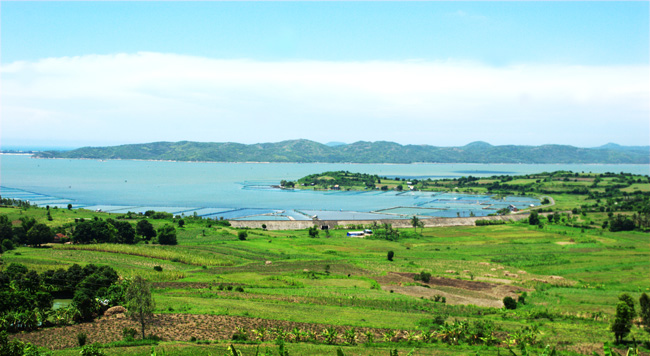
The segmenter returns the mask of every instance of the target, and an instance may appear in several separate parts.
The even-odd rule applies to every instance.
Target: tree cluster
[[[161,227],[157,231],[150,222],[145,219],[139,220],[134,229],[131,223],[124,221],[118,221],[111,219],[103,220],[99,219],[91,220],[86,220],[80,219],[78,223],[74,226],[74,232],[72,238],[75,243],[85,244],[94,243],[106,243],[129,244],[135,243],[139,240],[150,241],[157,236],[159,244],[173,245],[177,244],[176,231],[172,225],[167,224]]]
[[[366,238],[378,239],[382,239],[390,241],[397,241],[400,236],[400,232],[392,227],[392,224],[386,223],[381,225],[373,226],[373,234]]]
[[[103,309],[123,302],[124,284],[118,284],[118,275],[110,266],[87,265],[83,268],[76,264],[66,269],[48,270],[41,274],[20,264],[11,263],[4,272],[0,272],[0,330],[6,330],[12,332],[35,329],[41,325],[46,326],[50,324],[50,316],[64,324],[74,320],[79,321],[91,319]],[[58,311],[52,311],[52,302],[54,297],[63,298],[73,298],[72,304],[69,310]]]
[[[374,189],[376,184],[381,184],[381,179],[378,175],[374,175],[361,173],[352,173],[348,171],[329,171],[322,173],[309,175],[298,180],[298,184],[320,186],[324,188],[328,188],[336,185],[349,187],[354,186],[362,186],[368,189]],[[281,186],[295,185],[293,182],[282,181]]]
[[[619,301],[616,306],[615,318],[610,329],[614,334],[616,343],[622,343],[624,339],[631,331],[633,326],[633,322],[637,315],[634,300],[629,294],[625,293],[619,296]],[[641,308],[639,315],[641,318],[640,324],[644,327],[646,331],[650,332],[650,299],[646,293],[642,293],[639,299],[639,303]]]
[[[51,242],[54,235],[53,231],[46,225],[42,223],[37,223],[34,218],[26,217],[21,219],[21,223],[19,226],[13,227],[6,215],[0,215],[0,242],[1,240],[3,245],[8,244],[3,241],[8,240],[13,244],[37,246]]]

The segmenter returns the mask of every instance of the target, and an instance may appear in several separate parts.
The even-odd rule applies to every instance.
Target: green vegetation
[[[492,225],[423,228],[414,220],[409,228],[397,229],[387,224],[355,226],[374,230],[371,238],[346,238],[347,229],[332,229],[324,233],[317,228],[288,231],[260,229],[235,229],[225,222],[189,217],[181,218],[110,214],[79,210],[35,208],[16,202],[0,208],[0,228],[3,250],[0,267],[1,303],[19,297],[21,302],[7,302],[5,315],[25,315],[28,322],[36,308],[46,310],[53,297],[71,300],[70,306],[37,315],[40,322],[30,324],[5,318],[4,326],[11,334],[0,334],[0,348],[48,347],[56,355],[79,355],[83,350],[111,355],[151,355],[153,351],[170,355],[232,355],[234,349],[246,355],[279,353],[333,355],[365,355],[412,354],[423,355],[493,355],[510,353],[534,355],[578,355],[609,350],[608,342],[618,343],[610,348],[648,350],[650,250],[647,221],[648,177],[619,174],[592,175],[563,172],[516,177],[464,180],[463,189],[485,190],[498,183],[495,195],[525,186],[528,194],[548,195],[550,203],[538,210],[537,218]],[[138,278],[150,282],[154,321],[147,323],[144,336],[140,324],[126,319],[102,317],[101,322],[89,323],[84,320],[99,315],[108,305],[97,308],[96,298],[128,306],[128,281]],[[92,238],[63,243],[27,244],[26,235],[37,224],[45,224],[53,234],[75,237],[88,226]],[[160,231],[174,227],[177,245],[160,245]],[[458,186],[459,180],[430,181],[429,189],[451,189]],[[617,220],[632,222],[633,226],[619,230]],[[142,232],[152,229],[157,234],[147,240]],[[75,335],[86,334],[84,350]],[[129,240],[129,226],[134,232],[133,243],[118,242]],[[585,186],[586,193],[572,193],[577,186]]]
[[[237,143],[161,142],[104,147],[86,147],[70,151],[37,152],[34,157],[43,158],[139,159],[147,160],[202,161],[225,162],[315,162],[338,163],[418,163],[423,162],[446,163],[573,163],[646,164],[650,162],[648,155],[648,147],[633,147],[611,146],[596,148],[580,148],[562,145],[524,146],[493,146],[483,142],[476,142],[460,147],[439,147],[424,145],[402,145],[387,141],[369,142],[360,141],[355,143],[333,147],[307,140],[291,140],[275,143],[267,143],[246,145]]]

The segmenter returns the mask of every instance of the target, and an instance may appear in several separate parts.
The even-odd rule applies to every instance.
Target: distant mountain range
[[[34,158],[114,159],[232,162],[294,162],[305,163],[312,162],[335,163],[524,163],[532,164],[557,163],[650,164],[650,146],[622,146],[612,143],[596,148],[581,148],[565,145],[520,146],[514,145],[493,146],[485,142],[474,142],[461,147],[440,147],[425,145],[403,145],[385,141],[369,142],[361,141],[349,144],[337,143],[323,144],[308,140],[300,139],[271,143],[248,144],[232,143],[210,143],[183,141],[179,142],[160,142],[103,147],[86,147],[68,151],[50,151],[35,153]]]

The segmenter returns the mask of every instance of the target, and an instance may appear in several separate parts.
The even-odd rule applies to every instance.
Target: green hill
[[[35,153],[36,158],[131,159],[152,160],[232,162],[294,162],[307,163],[312,162],[335,163],[522,163],[534,164],[555,163],[646,164],[650,163],[650,148],[646,147],[627,149],[623,146],[614,145],[595,148],[581,148],[565,145],[519,146],[514,145],[494,146],[484,142],[474,142],[462,147],[440,147],[425,145],[402,145],[392,142],[383,141],[371,142],[361,141],[350,144],[331,146],[303,139],[272,143],[244,144],[228,142],[224,143],[210,143],[185,141],[177,142],[160,142],[103,147],[86,147],[68,151],[50,151]]]

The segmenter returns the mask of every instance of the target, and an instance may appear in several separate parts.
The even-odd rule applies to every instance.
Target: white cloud
[[[475,140],[483,140],[497,144],[529,144],[558,143],[588,146],[612,141],[624,144],[647,144],[650,133],[648,66],[556,66],[532,64],[503,67],[491,67],[480,63],[411,61],[331,62],[312,61],[264,62],[249,60],[223,60],[158,53],[138,53],[42,59],[36,62],[16,62],[2,66],[2,138],[7,139],[50,140],[54,139],[107,143],[175,140],[265,142],[296,138],[306,138],[323,141],[389,140],[404,143],[458,145]]]

